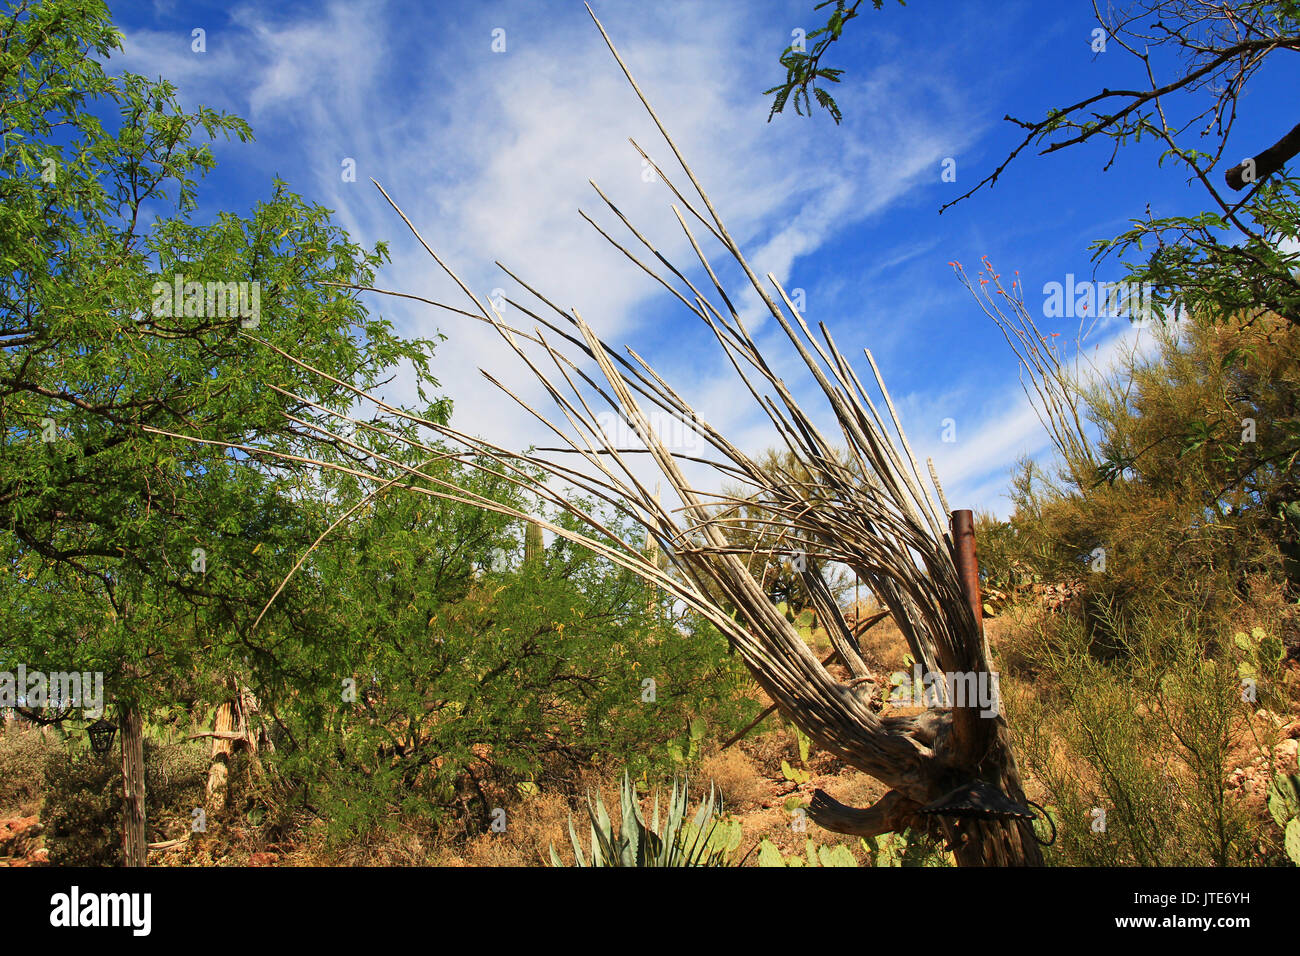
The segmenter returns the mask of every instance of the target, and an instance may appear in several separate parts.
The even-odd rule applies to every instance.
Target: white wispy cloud
[[[1021,383],[1015,359],[1008,348],[1006,355],[1007,374],[991,380],[1000,384],[981,393],[968,386],[937,393],[914,393],[906,397],[899,412],[906,421],[918,424],[910,437],[920,459],[933,458],[951,506],[987,510],[1005,518],[1011,509],[1006,495],[1010,466],[1024,456],[1042,460],[1054,454],[1048,433]],[[1118,317],[1098,326],[1078,354],[1078,361],[1066,360],[1083,390],[1121,368],[1130,355],[1140,360],[1152,355],[1158,344],[1152,332]],[[955,441],[944,441],[944,427],[951,420]]]
[[[643,258],[652,261],[587,185],[592,178],[667,257],[685,267],[695,258],[667,204],[674,200],[662,183],[648,182],[629,136],[655,157],[684,192],[689,185],[580,6],[542,13],[525,4],[458,8],[431,41],[425,59],[413,58],[407,34],[430,23],[410,24],[411,4],[334,2],[296,18],[248,3],[231,9],[228,25],[209,28],[207,54],[191,53],[188,35],[132,30],[114,66],[173,79],[188,102],[209,102],[245,114],[301,193],[326,205],[361,242],[390,239],[393,260],[379,284],[465,307],[469,306],[366,180],[373,175],[404,208],[426,239],[482,298],[497,289],[527,299],[491,262],[499,258],[565,309],[576,307],[611,344],[631,343],[715,425],[754,452],[774,437],[699,322],[577,217],[581,206]],[[848,77],[836,97],[855,104],[844,125],[766,122],[779,30],[771,50],[717,39],[744,36],[758,16],[751,5],[673,2],[651,15],[596,5],[623,56],[760,276],[770,271],[788,287],[803,262],[836,255],[836,243],[851,227],[909,201],[919,181],[936,175],[941,160],[971,145],[985,127],[941,62],[907,62],[905,49],[881,65]],[[487,326],[394,300],[372,302],[407,334],[448,333],[434,366],[445,392],[456,401],[456,426],[512,448],[545,443],[531,419],[480,377],[483,366],[544,407],[543,396]],[[1008,387],[977,402],[948,390],[897,397],[906,421],[937,424],[936,413],[961,403],[964,429],[985,465],[921,438],[959,494],[981,493],[987,476],[1029,447],[1036,421]],[[802,399],[820,402],[774,323],[763,324],[758,298],[733,268],[722,271],[735,303]],[[931,250],[933,242],[883,250],[872,271],[889,270]],[[414,401],[408,378],[398,378],[388,395]],[[492,53],[491,29],[505,28],[506,51]],[[356,160],[357,183],[342,181],[340,163]],[[862,277],[840,276],[833,284],[851,289]]]

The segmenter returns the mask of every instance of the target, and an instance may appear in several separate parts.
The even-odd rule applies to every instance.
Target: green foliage
[[[667,748],[670,759],[676,764],[683,764],[692,763],[698,759],[701,745],[707,730],[706,722],[701,718],[695,717],[688,722],[687,732],[681,736],[668,741]]]
[[[781,764],[782,776],[787,780],[799,785],[806,783],[810,776],[809,772],[805,770],[793,767],[786,761],[782,759]]]
[[[801,763],[806,765],[809,759],[811,753],[812,743],[811,738],[802,731],[799,727],[795,726],[794,729],[796,736],[800,759]]]
[[[1013,689],[1006,697],[1009,725],[1016,731],[1017,749],[1027,769],[1047,788],[1058,811],[1059,836],[1048,858],[1067,865],[1114,866],[1241,865],[1251,861],[1250,822],[1245,808],[1226,791],[1234,740],[1248,729],[1256,704],[1243,700],[1232,643],[1171,618],[1141,619],[1134,625],[1112,623],[1119,653],[1105,658],[1097,656],[1082,625],[1059,618],[1035,626],[1032,646],[1024,652],[1036,674],[1034,693]]]
[[[1010,492],[1015,511],[1008,523],[985,519],[978,528],[981,564],[987,589],[1004,603],[1026,595],[1035,584],[1063,585],[1080,596],[1080,611],[1095,626],[1105,611],[1125,617],[1165,613],[1189,616],[1207,627],[1249,593],[1256,580],[1295,589],[1300,579],[1300,523],[1292,520],[1291,503],[1300,499],[1295,470],[1289,466],[1291,440],[1287,425],[1300,398],[1300,330],[1273,321],[1251,327],[1192,323],[1177,333],[1156,330],[1157,353],[1127,356],[1111,377],[1078,395],[1097,430],[1091,460],[1086,452],[1060,456],[1053,469],[1023,462]],[[1189,451],[1185,442],[1190,422],[1210,422],[1205,440]],[[1248,368],[1222,361],[1231,350],[1248,349],[1254,356]],[[1289,628],[1273,632],[1285,647],[1300,638]]]
[[[317,406],[347,409],[352,397],[273,351],[282,348],[340,379],[373,386],[398,362],[412,368],[423,401],[432,341],[404,341],[339,284],[368,284],[388,254],[353,244],[326,209],[306,202],[279,180],[246,215],[224,212],[200,221],[200,180],[215,167],[209,140],[252,138],[246,122],[207,108],[181,109],[173,85],[130,74],[108,77],[100,62],[122,46],[105,5],[95,0],[48,0],[0,11],[0,109],[6,120],[0,159],[0,585],[0,659],[49,670],[103,671],[108,695],[140,706],[197,708],[224,696],[231,672],[260,682],[264,673],[284,673],[276,659],[286,646],[314,641],[311,591],[292,584],[256,634],[249,627],[271,592],[314,538],[329,507],[305,468],[263,468],[231,449],[168,438],[158,430],[315,455],[343,464],[359,452],[317,430],[327,419]],[[218,295],[163,304],[154,284],[170,288],[179,274],[185,282],[240,283],[259,290],[257,315],[232,314]],[[437,402],[428,414],[445,417],[450,407]]]
[[[812,741],[801,729],[792,724],[790,727],[795,735],[799,754],[800,768],[795,768],[786,760],[781,760],[781,769],[782,775],[785,779],[798,785],[802,785],[809,780],[811,775],[807,768],[808,761],[811,753]]]
[[[1238,675],[1244,679],[1248,679],[1270,686],[1274,686],[1279,675],[1280,667],[1286,656],[1286,650],[1281,640],[1270,635],[1262,627],[1253,627],[1250,633],[1238,632],[1233,635],[1233,643],[1240,655],[1237,665]]]
[[[878,867],[941,867],[951,865],[948,857],[932,838],[909,829],[901,833],[891,833],[860,839],[859,844],[867,856],[868,865]],[[805,841],[804,853],[784,856],[776,845],[765,838],[759,843],[757,858],[759,867],[856,867],[861,865],[847,844],[819,845],[810,838]]]
[[[1270,813],[1277,824],[1284,827],[1291,818],[1300,815],[1300,775],[1291,774],[1276,776],[1271,783],[1268,793],[1268,806]]]
[[[44,734],[38,729],[19,730],[12,724],[8,724],[0,735],[0,807],[6,810],[27,808],[38,804],[44,788],[44,758],[49,746]]]
[[[775,845],[765,838],[760,843],[757,854],[758,866],[763,867],[783,867],[787,865],[779,849]],[[802,862],[793,865],[802,865]]]
[[[825,26],[806,34],[805,40],[820,38],[810,51],[797,49],[793,44],[782,53],[779,63],[786,68],[787,77],[784,83],[765,91],[765,95],[775,94],[768,121],[782,111],[793,93],[795,109],[799,115],[812,115],[808,87],[813,84],[813,94],[819,106],[826,108],[838,126],[843,117],[837,105],[826,89],[815,85],[818,80],[838,83],[844,70],[820,66],[820,60],[831,44],[841,38],[845,24],[857,16],[863,0],[855,0],[849,7],[846,0],[823,0],[813,8],[820,10],[834,3],[835,7]],[[884,0],[872,0],[872,4],[877,11],[884,6]]]
[[[980,587],[986,616],[995,616],[1041,580],[1041,572],[1036,569],[1037,555],[1025,556],[1017,538],[1021,529],[1013,522],[1001,521],[988,512],[976,515],[976,538],[979,548]]]
[[[1128,270],[1124,282],[1151,284],[1157,291],[1152,303],[1159,309],[1194,311],[1215,321],[1231,321],[1242,315],[1257,316],[1266,310],[1300,323],[1300,292],[1291,273],[1300,259],[1285,250],[1287,239],[1295,240],[1300,212],[1300,183],[1289,177],[1267,181],[1254,191],[1230,220],[1215,213],[1134,220],[1132,228],[1111,239],[1098,239],[1091,244],[1096,261],[1110,255],[1122,256],[1153,248],[1144,261],[1124,262]],[[1185,153],[1178,158],[1191,169],[1205,169],[1213,159],[1205,154]],[[1238,224],[1249,233],[1241,242]]]
[[[598,792],[594,803],[588,794],[587,809],[590,826],[590,864],[584,854],[570,815],[569,832],[576,865],[580,867],[662,867],[729,866],[741,840],[740,822],[724,820],[712,787],[708,799],[700,804],[693,819],[688,820],[689,802],[687,783],[674,780],[666,809],[666,816],[661,827],[658,792],[653,795],[653,817],[647,826],[635,788],[625,770],[620,792],[620,824],[615,827]],[[552,865],[558,867],[565,865],[553,844],[550,849]]]
[[[637,578],[585,550],[558,543],[533,562],[519,562],[519,524],[467,506],[411,494],[390,494],[322,544],[311,560],[310,578],[318,592],[313,622],[318,640],[309,648],[284,647],[276,657],[289,673],[267,692],[293,740],[270,760],[329,824],[330,838],[340,840],[414,816],[433,824],[456,822],[479,833],[491,808],[526,785],[563,787],[599,762],[619,762],[639,773],[693,762],[710,727],[729,734],[758,706],[738,693],[746,679],[739,661],[727,655],[725,639],[692,619],[673,621]],[[450,465],[432,476],[467,484],[485,496],[509,503],[513,487]],[[343,681],[355,681],[355,700],[344,700]],[[504,551],[517,560],[496,561]]]
[[[1300,180],[1284,166],[1296,150],[1285,141],[1255,144],[1256,157],[1227,170],[1237,154],[1226,151],[1242,92],[1252,88],[1270,53],[1300,46],[1300,20],[1294,0],[1249,0],[1200,13],[1147,0],[1129,15],[1097,14],[1111,42],[1149,64],[1153,58],[1195,50],[1170,77],[1148,74],[1148,88],[1105,89],[1032,122],[1006,117],[1026,131],[1023,143],[977,187],[994,183],[1013,157],[1032,144],[1047,152],[1110,138],[1114,150],[1153,138],[1162,148],[1158,165],[1170,164],[1204,189],[1209,210],[1189,215],[1137,217],[1120,236],[1093,242],[1094,260],[1121,259],[1128,288],[1149,290],[1151,314],[1132,317],[1165,326],[1164,355],[1090,403],[1103,432],[1095,460],[1063,462],[1076,484],[1141,483],[1149,494],[1136,498],[1096,495],[1110,511],[1127,512],[1137,536],[1098,540],[1094,545],[1153,555],[1166,567],[1186,555],[1188,568],[1171,589],[1203,576],[1206,595],[1232,592],[1240,569],[1258,570],[1283,560],[1293,589],[1300,581],[1300,507],[1295,465],[1300,452],[1300,421],[1297,417],[1297,329],[1300,313]],[[1080,538],[1108,528],[1091,514],[1072,516],[1057,509],[1056,531],[1079,525],[1082,531],[1035,542],[1078,564]],[[1196,117],[1213,114],[1224,120],[1199,134],[1212,137],[1206,150],[1181,143]],[[1170,348],[1175,317],[1193,322],[1189,348]],[[1159,36],[1145,32],[1146,12],[1158,14]]]

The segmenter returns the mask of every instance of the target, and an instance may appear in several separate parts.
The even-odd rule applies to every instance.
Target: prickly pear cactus
[[[1284,848],[1293,864],[1300,866],[1300,773],[1275,777],[1268,791],[1268,808],[1275,822],[1284,829]]]
[[[858,867],[859,863],[849,848],[843,845],[829,846],[819,846],[811,839],[806,840],[805,855],[794,854],[788,857],[783,856],[779,848],[765,837],[758,847],[758,863],[760,867]]]

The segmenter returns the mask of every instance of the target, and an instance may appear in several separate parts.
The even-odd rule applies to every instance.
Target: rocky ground
[[[0,866],[9,866],[18,867],[47,864],[48,860],[48,852],[43,846],[43,828],[36,815],[24,817],[0,818]]]

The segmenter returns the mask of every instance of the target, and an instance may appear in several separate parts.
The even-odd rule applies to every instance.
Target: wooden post
[[[133,705],[125,703],[120,705],[121,760],[123,793],[122,826],[123,855],[124,865],[128,867],[142,867],[147,865],[147,853],[145,803],[145,780],[143,750],[143,727],[140,713]]]

